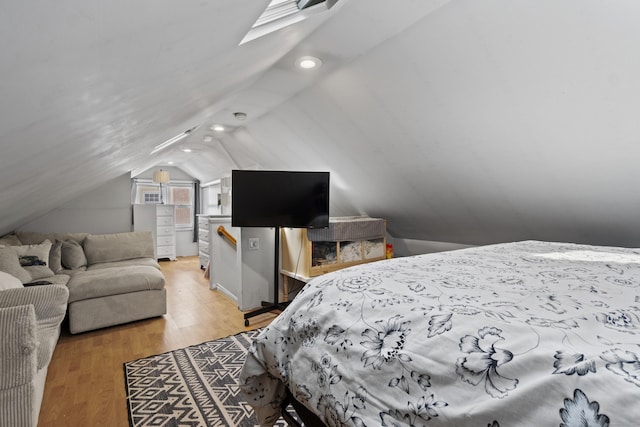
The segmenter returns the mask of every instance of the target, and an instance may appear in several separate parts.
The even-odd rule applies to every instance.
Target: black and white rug
[[[253,337],[257,336],[260,330],[250,331],[170,352],[124,363],[126,393],[131,427],[155,426],[257,426],[256,417],[251,407],[241,399],[239,394],[238,377]],[[275,425],[279,426],[288,426],[281,418]]]

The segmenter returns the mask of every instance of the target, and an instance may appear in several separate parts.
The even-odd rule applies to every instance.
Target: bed
[[[285,310],[255,338],[240,375],[241,394],[254,409],[262,426],[270,426],[280,417],[282,403],[288,398],[312,412],[316,420],[331,426],[640,426],[640,250],[536,241],[524,241],[380,261],[330,273],[311,280]]]

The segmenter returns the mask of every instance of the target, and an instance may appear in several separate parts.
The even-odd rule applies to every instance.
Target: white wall
[[[273,301],[275,232],[273,228],[245,228],[231,227],[231,217],[209,217],[209,223],[210,237],[209,242],[211,289],[218,289],[236,301],[240,310],[248,310],[259,307],[262,301]],[[223,225],[228,232],[237,240],[237,245],[235,246],[217,234],[216,230],[219,225]],[[259,241],[259,248],[251,251],[247,241],[256,237]]]
[[[467,244],[483,244],[530,239],[640,247],[640,171],[638,167],[640,123],[633,113],[640,110],[640,55],[635,55],[640,27],[634,19],[640,12],[639,2],[555,1],[454,1],[377,46],[235,131],[235,143],[225,145],[241,167],[258,164],[265,169],[331,170],[331,212],[332,216],[362,214],[388,219],[388,233],[399,238]],[[316,31],[313,36],[331,38],[329,25]],[[355,6],[353,1],[340,14]]]
[[[176,256],[197,256],[199,252],[198,251],[198,243],[193,241],[193,230],[176,230]]]
[[[130,174],[126,173],[75,199],[18,228],[25,231],[62,232],[85,232],[95,234],[122,232],[132,231],[131,178]],[[198,256],[198,244],[193,242],[193,230],[181,230],[176,232],[176,250],[177,256]],[[192,180],[194,179],[177,168],[163,167],[163,169],[170,171],[171,178],[181,180]],[[154,168],[137,176],[143,178],[152,178]]]
[[[168,172],[170,176],[170,180],[185,181],[194,181],[193,177],[185,172],[181,169],[173,166],[155,166],[132,177],[135,178],[152,179],[155,171],[161,169]]]
[[[261,306],[262,301],[274,302],[274,297],[273,293],[274,287],[275,228],[250,228],[242,227],[238,246],[241,256],[242,278],[241,297],[239,301],[239,309],[244,310]],[[249,238],[254,239],[258,239],[259,247],[255,250],[249,249]],[[278,282],[280,276],[278,273]]]
[[[405,239],[393,238],[387,237],[387,243],[393,244],[394,253],[394,257],[399,257],[438,252],[447,251],[472,247],[472,245],[468,245],[445,242],[429,241],[423,240]]]
[[[207,215],[222,215],[221,205],[218,204],[221,191],[220,181],[219,180],[207,186],[202,185],[201,213]]]
[[[34,220],[19,227],[20,230],[29,231],[58,232],[85,232],[96,234],[131,231],[132,223],[131,190],[131,181],[130,174],[126,173],[85,194],[58,208],[53,210]]]

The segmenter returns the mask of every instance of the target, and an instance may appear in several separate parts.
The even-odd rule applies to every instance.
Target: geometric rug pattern
[[[257,420],[252,408],[239,397],[238,377],[252,339],[259,334],[261,330],[254,330],[165,353],[124,363],[124,367],[127,402],[131,427],[188,426],[194,427],[209,426],[257,426]],[[288,424],[281,419],[274,425],[284,427]]]

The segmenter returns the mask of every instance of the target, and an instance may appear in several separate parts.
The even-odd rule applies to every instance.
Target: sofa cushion
[[[91,265],[86,269],[91,271],[96,270],[108,268],[130,266],[150,266],[155,268],[160,269],[160,266],[156,260],[152,258],[136,258],[132,259],[101,263]]]
[[[21,283],[27,283],[32,280],[30,275],[20,264],[18,256],[15,250],[11,246],[7,247],[0,247],[0,270],[13,276],[20,280]]]
[[[86,271],[87,267],[85,266],[84,266],[77,269],[72,270],[70,269],[65,269],[61,270],[59,274],[67,275],[71,277],[72,276],[79,273]]]
[[[74,270],[83,267],[87,265],[87,259],[85,255],[84,251],[81,245],[76,241],[72,239],[67,240],[61,242],[61,262],[65,269]]]
[[[95,235],[88,235],[83,244],[88,263],[90,265],[100,263],[118,261],[136,258],[154,258],[154,251],[153,240],[151,232],[145,231],[131,232]]]
[[[89,270],[75,274],[70,279],[68,284],[69,294],[69,303],[76,301],[113,295],[123,294],[140,291],[153,290],[160,290],[164,288],[164,277],[161,271],[156,268],[149,266],[125,266],[127,267],[110,268],[94,270]]]
[[[42,284],[65,285],[69,282],[70,276],[66,274],[56,274],[56,275],[45,277],[36,281],[33,281],[29,283],[24,284],[25,287],[35,284]]]
[[[0,290],[15,288],[19,288],[23,287],[22,282],[16,277],[3,271],[0,271]]]
[[[17,238],[23,243],[20,244],[37,244],[42,242],[45,240],[50,240],[51,242],[55,242],[55,240],[65,241],[68,240],[73,240],[81,244],[89,233],[51,233],[27,231],[17,231],[16,234]]]
[[[39,244],[14,246],[10,247],[15,251],[19,258],[21,266],[28,272],[31,277],[30,281],[42,279],[42,278],[52,276],[55,274],[48,266],[50,251],[52,244],[49,240],[46,240]]]
[[[32,266],[24,266],[23,268],[29,273],[31,277],[31,281],[40,280],[44,278],[52,276],[55,274],[48,266],[44,265],[36,265]]]
[[[63,269],[62,262],[62,241],[56,240],[52,245],[49,256],[49,268],[56,274],[60,273]]]

